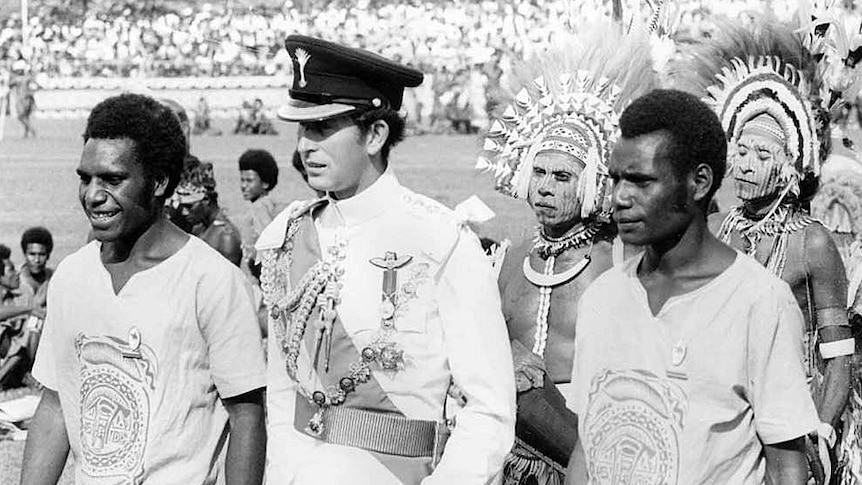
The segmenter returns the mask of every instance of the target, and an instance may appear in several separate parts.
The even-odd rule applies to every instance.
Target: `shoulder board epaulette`
[[[450,209],[441,203],[429,197],[405,190],[403,195],[403,199],[407,208],[412,212],[422,215],[426,215],[438,217],[451,220],[457,222],[457,218],[454,211]]]
[[[405,190],[403,197],[405,209],[411,214],[415,214],[417,219],[427,223],[423,224],[424,230],[423,243],[424,249],[428,256],[437,261],[443,261],[454,247],[460,237],[460,231],[464,222],[458,218],[454,211],[434,199]]]
[[[278,248],[282,246],[288,225],[291,221],[296,220],[309,213],[315,208],[326,203],[328,199],[322,198],[318,199],[293,201],[280,213],[276,216],[273,220],[262,232],[255,245],[255,249],[259,251]]]

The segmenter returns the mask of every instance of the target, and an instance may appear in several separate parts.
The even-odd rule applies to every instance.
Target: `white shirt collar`
[[[346,226],[354,226],[373,219],[398,203],[401,191],[401,187],[392,170],[388,169],[373,183],[366,189],[350,198],[342,200],[335,200],[330,198],[330,202],[321,215],[319,221],[323,227]]]

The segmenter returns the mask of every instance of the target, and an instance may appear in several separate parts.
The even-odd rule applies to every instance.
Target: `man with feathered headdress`
[[[522,89],[490,127],[477,168],[495,172],[499,192],[528,201],[539,223],[534,238],[515,246],[505,257],[499,280],[504,312],[512,344],[518,395],[517,442],[504,467],[504,483],[561,484],[577,435],[577,418],[567,405],[572,369],[576,321],[574,315],[579,296],[590,283],[613,264],[614,255],[621,259],[622,247],[611,245],[614,232],[610,223],[610,180],[606,174],[609,151],[615,139],[619,112],[628,101],[653,87],[653,73],[645,35],[621,34],[619,26],[607,27],[601,34],[563,41],[560,49],[521,68]]]
[[[753,257],[789,284],[805,317],[804,358],[821,424],[811,443],[809,461],[817,483],[828,482],[831,468],[830,452],[835,448],[836,432],[848,397],[849,359],[855,350],[845,310],[847,285],[842,259],[828,231],[807,213],[808,202],[817,189],[821,162],[829,148],[827,104],[836,100],[828,88],[818,89],[822,80],[816,62],[820,56],[817,48],[824,30],[813,27],[805,44],[791,27],[750,17],[740,25],[721,25],[720,34],[705,44],[698,45],[676,70],[679,79],[695,80],[689,87],[703,95],[720,118],[728,140],[728,175],[733,179],[736,196],[742,201],[721,222],[717,234],[721,240]]]

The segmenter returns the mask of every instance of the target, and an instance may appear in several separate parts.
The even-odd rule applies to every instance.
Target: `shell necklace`
[[[591,261],[591,253],[595,235],[600,231],[596,225],[589,225],[580,228],[560,238],[552,238],[546,235],[542,229],[538,227],[532,250],[525,256],[522,267],[523,274],[529,282],[539,287],[539,302],[532,352],[543,357],[547,343],[548,329],[548,318],[550,310],[551,293],[553,288],[567,283],[575,278],[584,271]],[[563,272],[555,274],[554,269],[556,257],[563,252],[569,249],[577,249],[584,246],[589,242],[589,250],[582,260]],[[545,260],[544,271],[540,273],[532,268],[530,261],[530,255],[534,251],[538,251],[540,257]]]

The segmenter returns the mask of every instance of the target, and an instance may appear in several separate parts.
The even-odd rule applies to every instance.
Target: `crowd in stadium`
[[[597,1],[535,0],[528,2],[469,1],[465,0],[392,2],[365,0],[357,2],[328,1],[299,5],[287,0],[282,8],[264,7],[231,9],[222,4],[203,3],[177,10],[160,7],[143,8],[132,1],[93,6],[87,11],[74,11],[46,2],[30,15],[29,47],[24,48],[20,17],[10,16],[0,30],[0,58],[14,68],[24,69],[26,57],[32,59],[32,72],[52,77],[191,77],[269,75],[287,75],[291,65],[280,40],[292,33],[301,33],[372,50],[387,57],[413,65],[426,74],[426,84],[406,102],[413,107],[418,125],[430,129],[443,123],[447,129],[468,132],[486,120],[486,99],[493,98],[514,61],[530,57],[536,48],[551,43],[555,34],[609,14],[610,3]],[[692,0],[679,7],[690,18],[680,24],[697,27],[698,10],[705,2]],[[755,3],[748,0],[706,3],[712,12]],[[639,2],[627,1],[625,7],[637,11]]]

